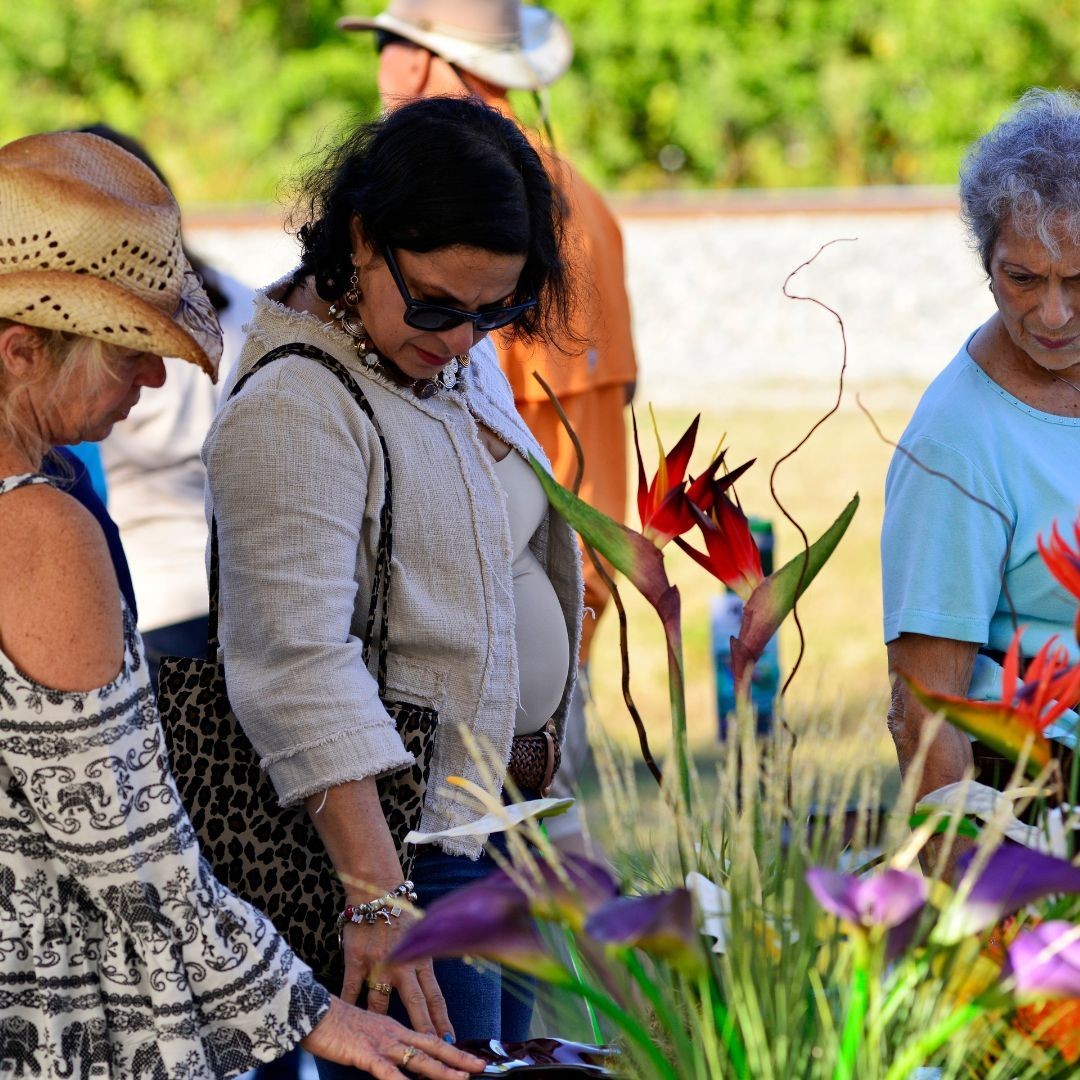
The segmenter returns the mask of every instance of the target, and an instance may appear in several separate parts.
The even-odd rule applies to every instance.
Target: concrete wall
[[[835,383],[842,348],[836,319],[815,305],[786,299],[781,290],[786,276],[831,240],[838,240],[793,279],[789,291],[822,299],[843,317],[848,337],[850,386],[903,386],[905,398],[931,378],[993,309],[982,271],[968,244],[950,199],[913,207],[845,206],[700,207],[690,212],[627,206],[621,214],[641,376],[638,399],[660,405],[722,408],[745,404],[782,408],[825,400]],[[296,261],[296,244],[272,221],[263,216],[253,219],[194,219],[188,239],[197,251],[244,281],[260,286],[288,272]]]

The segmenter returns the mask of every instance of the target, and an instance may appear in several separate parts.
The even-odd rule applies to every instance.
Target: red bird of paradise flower
[[[706,544],[706,553],[699,552],[681,539],[677,540],[679,547],[733,591],[745,602],[764,577],[760,551],[755,541],[747,518],[736,504],[720,488],[721,484],[732,482],[736,474],[732,472],[714,485],[707,514],[698,505],[690,504],[689,510],[699,527]],[[736,472],[743,471],[751,462]]]
[[[942,712],[950,722],[1015,762],[1029,742],[1027,771],[1034,776],[1050,762],[1051,746],[1042,732],[1080,699],[1080,664],[1073,664],[1067,649],[1053,637],[1046,642],[1031,661],[1022,682],[1019,677],[1021,628],[1013,637],[1004,659],[1001,700],[992,702],[973,701],[963,697],[933,693],[908,676],[904,677],[914,694],[927,708]]]
[[[670,452],[665,453],[654,415],[650,406],[650,414],[659,452],[658,467],[650,483],[647,479],[639,442],[636,415],[632,410],[633,430],[638,469],[637,505],[643,535],[658,548],[662,548],[674,538],[692,529],[696,522],[694,507],[705,513],[709,512],[718,493],[727,489],[753,462],[747,463],[718,480],[714,477],[726,457],[721,451],[698,478],[688,478],[687,470],[695,445],[700,416],[696,416]]]
[[[1040,534],[1037,539],[1038,549],[1051,574],[1080,602],[1080,513],[1073,525],[1076,542],[1076,550],[1072,549],[1063,538],[1055,521],[1052,527],[1050,544],[1045,544]],[[1080,642],[1080,610],[1078,610],[1075,627],[1078,642]]]
[[[686,472],[695,445],[700,415],[696,416],[671,451],[665,454],[651,407],[650,413],[659,451],[658,467],[650,484],[647,480],[639,440],[635,412],[632,408],[632,423],[638,470],[637,506],[643,535],[659,548],[663,547],[675,536],[692,528],[693,522],[686,509]]]
[[[638,467],[637,504],[643,535],[660,549],[698,524],[706,541],[706,553],[699,552],[679,539],[679,546],[745,600],[763,577],[760,556],[746,518],[738,507],[725,493],[752,464],[753,459],[717,479],[716,474],[725,459],[725,452],[720,452],[698,478],[687,479],[687,468],[694,449],[700,416],[695,418],[670,452],[665,453],[653,413],[649,409],[659,450],[658,468],[651,482],[647,481],[639,442],[636,418],[633,414],[633,428]]]

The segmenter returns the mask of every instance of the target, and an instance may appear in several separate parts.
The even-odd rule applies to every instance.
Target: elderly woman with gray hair
[[[961,173],[962,212],[986,272],[997,309],[968,339],[921,399],[888,472],[882,543],[885,635],[894,682],[889,722],[903,772],[913,763],[928,714],[896,673],[902,672],[934,691],[988,701],[1001,696],[1001,661],[1017,626],[1022,627],[1021,656],[1029,659],[1053,636],[1080,661],[1072,631],[1075,603],[1050,575],[1038,552],[1037,538],[1072,520],[1080,503],[1080,96],[1034,89],[1023,96],[1014,112],[972,147]],[[917,789],[919,796],[958,780],[975,764],[984,783],[1007,779],[982,746],[946,723],[932,741]],[[1046,734],[1069,748],[1075,742],[1075,714],[1066,714]]]

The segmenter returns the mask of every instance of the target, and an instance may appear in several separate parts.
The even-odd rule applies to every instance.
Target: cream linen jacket
[[[311,359],[283,356],[254,375],[236,397],[224,402],[203,446],[209,514],[216,513],[220,555],[220,639],[231,704],[285,806],[344,782],[390,773],[411,763],[361,655],[384,490],[382,454],[374,428],[336,376]],[[519,453],[545,457],[514,408],[512,394],[487,340],[474,348],[458,389],[424,400],[364,367],[342,331],[278,304],[284,281],[256,295],[255,312],[232,382],[269,350],[296,340],[320,347],[349,367],[368,397],[388,445],[394,488],[388,696],[437,708],[439,722],[421,829],[440,830],[468,823],[480,814],[454,797],[444,781],[453,774],[492,787],[466,747],[465,730],[491,748],[500,783],[512,740],[518,693],[511,541],[504,494],[478,430],[477,419]],[[529,544],[555,587],[567,624],[572,657],[577,654],[582,602],[581,565],[574,533],[552,509]],[[445,850],[476,858],[486,837],[476,835],[443,844]],[[572,663],[555,721],[561,730],[576,674]]]

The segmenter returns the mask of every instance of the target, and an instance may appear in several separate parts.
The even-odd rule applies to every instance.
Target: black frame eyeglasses
[[[405,323],[415,329],[431,332],[440,332],[452,329],[466,322],[470,322],[475,330],[484,333],[506,326],[537,305],[537,300],[533,298],[519,304],[497,307],[484,311],[471,312],[444,305],[414,299],[409,292],[399,267],[389,246],[384,245],[381,249],[388,267],[406,307],[403,317]]]

